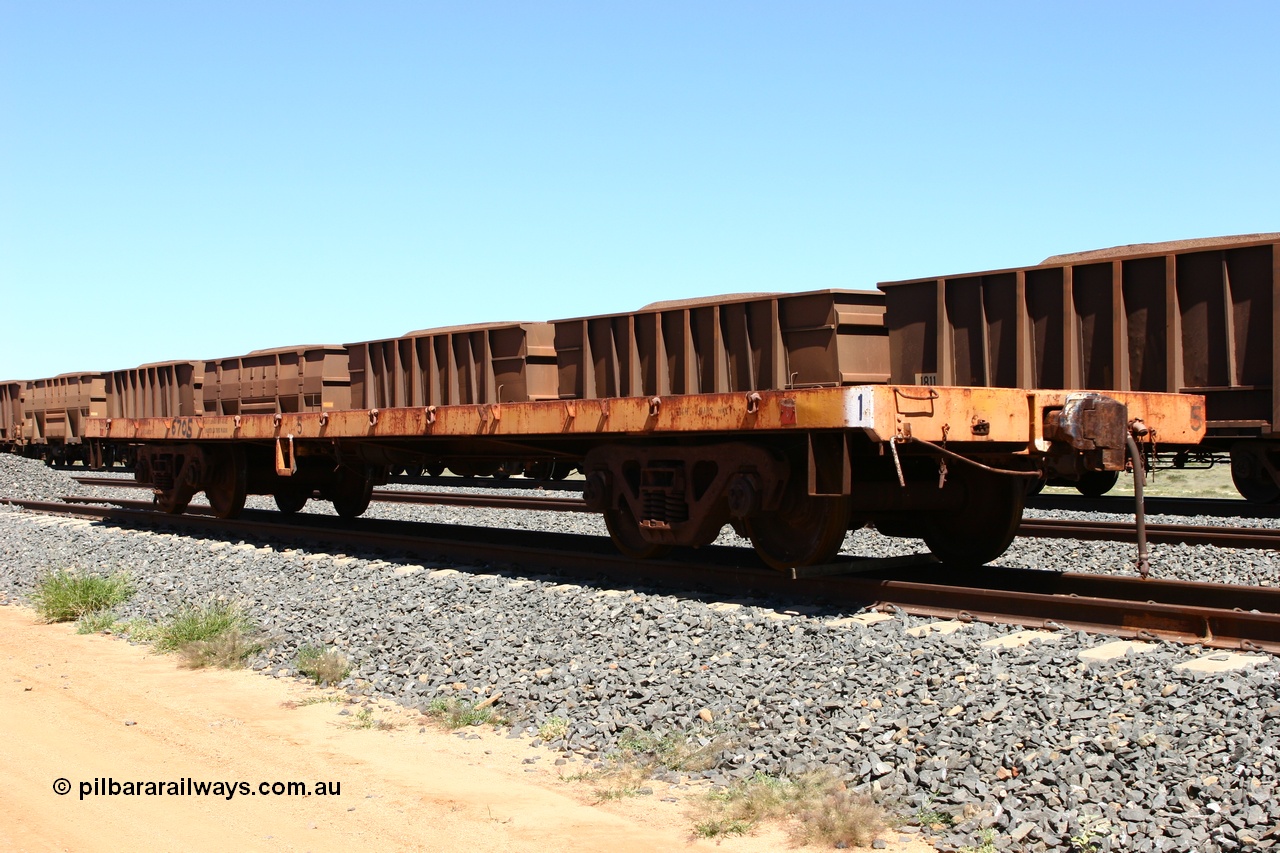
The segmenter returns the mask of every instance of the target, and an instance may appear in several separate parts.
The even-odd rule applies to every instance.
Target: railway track
[[[1147,514],[1231,518],[1280,518],[1280,505],[1251,503],[1240,498],[1184,498],[1147,496],[1143,501]],[[1133,513],[1133,496],[1109,495],[1091,498],[1082,495],[1060,494],[1039,494],[1026,498],[1027,508],[1108,513],[1127,515]]]
[[[657,584],[687,589],[693,583],[732,597],[748,589],[787,599],[821,603],[844,610],[865,607],[898,608],[912,614],[1055,629],[1081,630],[1125,637],[1152,638],[1280,653],[1280,589],[1040,571],[988,568],[959,572],[941,565],[930,555],[873,559],[844,559],[832,564],[784,573],[757,567],[752,553],[743,549],[714,546],[697,550],[697,559],[634,561],[616,553],[607,537],[363,519],[343,523],[328,515],[299,514],[282,523],[279,513],[249,510],[238,520],[220,520],[204,514],[168,515],[155,512],[147,502],[122,502],[112,507],[29,501],[11,501],[34,511],[91,518],[118,524],[197,531],[215,536],[264,537],[303,544],[394,551],[432,560],[549,568],[561,573],[593,580],[603,577],[624,585]]]
[[[424,492],[378,489],[372,494],[375,501],[429,505],[580,512],[590,512],[581,499],[544,496],[512,496],[478,495],[455,492]],[[1240,528],[1224,526],[1202,526],[1147,524],[1146,531],[1149,542],[1165,544],[1213,545],[1219,547],[1255,549],[1280,549],[1280,528]],[[1136,536],[1134,523],[1068,519],[1024,518],[1018,532],[1019,536],[1029,537],[1132,542]],[[103,478],[75,478],[83,485],[131,488],[146,488],[135,482]],[[74,498],[75,502],[103,502],[88,498]],[[430,478],[437,481],[450,478]]]

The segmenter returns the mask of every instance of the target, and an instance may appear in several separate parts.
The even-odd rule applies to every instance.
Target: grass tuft
[[[199,605],[184,606],[159,627],[155,643],[158,650],[166,652],[178,651],[189,644],[210,641],[222,635],[234,632],[246,634],[252,633],[252,625],[240,606],[230,602],[214,601]]]
[[[116,633],[127,637],[131,642],[140,643],[154,644],[159,637],[160,626],[145,619],[135,618],[113,626],[112,630]]]
[[[840,788],[825,792],[794,815],[796,821],[792,833],[793,840],[803,845],[820,844],[830,847],[869,846],[884,827],[884,811],[867,795]]]
[[[502,725],[507,721],[494,709],[492,702],[497,695],[478,704],[453,697],[437,697],[428,704],[425,714],[433,718],[445,728],[451,730],[487,724]]]
[[[204,640],[193,640],[182,645],[177,651],[183,660],[183,665],[189,668],[215,667],[231,669],[243,667],[247,658],[262,650],[263,643],[255,637],[246,635],[234,627]]]
[[[298,671],[320,685],[337,684],[349,675],[351,667],[346,655],[334,648],[323,648],[305,645],[299,649],[297,661]]]
[[[384,731],[394,730],[394,724],[381,719],[374,719],[372,710],[368,708],[363,708],[355,714],[351,721],[347,724],[349,728],[366,730],[373,729]]]
[[[538,737],[545,742],[563,738],[568,730],[568,719],[558,716],[551,716],[538,727]]]
[[[77,619],[77,634],[93,634],[116,629],[117,621],[113,612],[107,610],[87,613]]]
[[[153,645],[162,652],[177,652],[182,656],[184,665],[191,668],[214,666],[225,668],[237,668],[244,665],[247,658],[261,650],[263,646],[251,621],[240,606],[231,602],[213,601],[200,605],[185,606],[151,632]]]
[[[127,575],[121,573],[105,576],[61,570],[45,574],[38,580],[36,589],[32,597],[37,611],[44,620],[51,623],[73,621],[91,613],[108,609],[127,600],[134,593],[134,588]]]
[[[748,834],[764,821],[789,821],[792,838],[797,844],[815,844],[844,847],[870,845],[884,826],[885,813],[868,796],[850,791],[833,773],[820,771],[788,779],[757,774],[729,788],[711,792],[702,799],[695,815],[694,833],[705,838]]]
[[[621,734],[618,740],[618,751],[611,757],[616,761],[638,765],[654,771],[661,769],[686,772],[694,772],[711,769],[716,766],[718,755],[730,745],[731,739],[724,732],[714,732],[710,737],[698,730],[669,732],[661,734],[632,729]]]

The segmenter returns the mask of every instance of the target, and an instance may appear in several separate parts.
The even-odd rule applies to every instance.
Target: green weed
[[[425,714],[433,718],[445,728],[451,730],[487,724],[503,725],[506,721],[494,708],[493,704],[499,694],[489,699],[475,703],[453,697],[437,697],[428,704]]]
[[[105,576],[60,570],[45,574],[38,580],[36,589],[32,597],[36,610],[45,621],[50,623],[72,621],[94,612],[106,610],[127,600],[135,592],[132,583],[124,572]]]
[[[337,684],[349,675],[351,667],[346,655],[334,648],[322,648],[306,645],[298,651],[297,670],[320,685]]]

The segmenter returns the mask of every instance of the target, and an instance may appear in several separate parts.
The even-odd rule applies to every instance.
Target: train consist
[[[1276,354],[1270,305],[1280,306],[1274,235],[1198,246],[1148,247],[1112,255],[1052,259],[1039,267],[881,285],[883,292],[830,290],[795,294],[748,294],[654,304],[633,312],[550,321],[427,329],[380,341],[263,350],[232,359],[156,363],[131,370],[0,384],[0,443],[17,452],[99,466],[118,458],[133,461],[136,479],[153,487],[160,509],[180,513],[202,491],[218,516],[235,516],[249,494],[271,494],[282,512],[297,512],[318,492],[343,516],[359,516],[392,470],[559,477],[581,471],[586,503],[602,514],[617,548],[638,558],[711,542],[727,523],[750,540],[765,563],[782,569],[830,561],[849,530],[873,523],[886,534],[921,537],[947,563],[980,565],[1002,554],[1016,531],[1028,487],[1049,478],[1089,485],[1126,467],[1126,446],[1181,462],[1229,452],[1242,492],[1254,500],[1273,500],[1277,411],[1270,386],[1280,355],[1261,372],[1260,341]],[[1176,352],[1159,338],[1166,324],[1184,342]],[[1211,269],[1222,270],[1213,302]],[[1273,496],[1255,471],[1270,472]]]
[[[1234,484],[1247,500],[1262,503],[1280,503],[1280,279],[1280,233],[1128,246],[1052,257],[1040,265],[879,284],[886,295],[892,356],[890,382],[1033,388],[1091,388],[1200,394],[1206,398],[1205,438],[1198,447],[1167,446],[1162,459],[1177,467],[1229,456]],[[1100,495],[1114,483],[1114,474],[1092,474],[1080,480],[1081,491]]]

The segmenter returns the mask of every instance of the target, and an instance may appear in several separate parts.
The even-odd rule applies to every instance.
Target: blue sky
[[[359,341],[454,323],[566,317],[629,310],[651,301],[740,291],[872,288],[877,281],[1033,263],[1051,254],[1135,242],[1279,230],[1280,66],[1274,51],[1280,3],[1107,3],[605,2],[585,3],[69,2],[0,0],[0,378],[36,378],[68,371],[117,369],[160,360],[230,356],[268,346]]]

